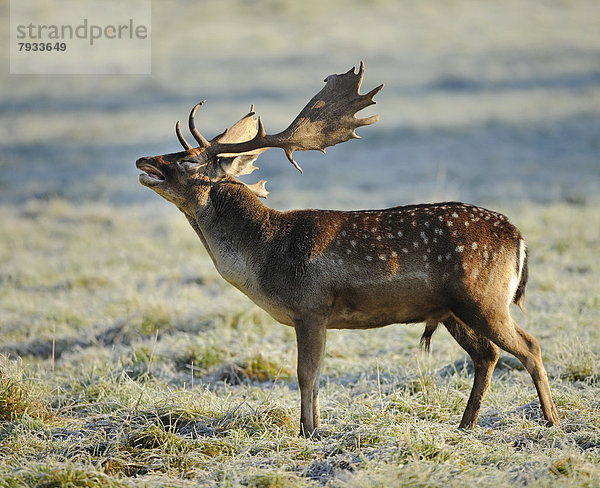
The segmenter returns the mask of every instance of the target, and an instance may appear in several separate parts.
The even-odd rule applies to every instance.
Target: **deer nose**
[[[149,161],[150,161],[151,158],[147,157],[141,157],[143,158],[139,158],[136,162],[136,167],[139,168],[140,166],[141,165]]]

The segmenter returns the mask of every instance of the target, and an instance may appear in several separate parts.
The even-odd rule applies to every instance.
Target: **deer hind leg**
[[[474,380],[473,385],[459,428],[470,428],[476,425],[480,409],[485,396],[490,384],[492,374],[499,356],[499,348],[488,339],[462,324],[457,321],[453,318],[448,318],[442,322],[454,338],[469,355],[473,361],[474,369]]]
[[[529,373],[535,385],[545,419],[549,425],[559,425],[559,416],[553,400],[545,369],[543,364],[540,345],[536,339],[518,326],[511,317],[508,310],[500,312],[496,311],[493,314],[494,320],[486,319],[486,314],[479,310],[471,312],[462,310],[457,317],[476,331],[489,339],[502,349],[517,357]]]
[[[300,436],[311,437],[315,430],[320,428],[320,416],[318,394],[319,377],[325,349],[326,335],[326,328],[320,325],[316,325],[304,322],[298,322],[295,327],[298,347],[297,366],[297,372],[301,398]]]
[[[506,331],[502,330],[500,335],[496,338],[495,342],[503,349],[517,357],[529,373],[535,385],[545,419],[550,426],[559,424],[559,418],[557,410],[553,400],[548,380],[546,371],[543,364],[540,345],[536,339],[518,326],[511,318],[510,320],[511,326]]]

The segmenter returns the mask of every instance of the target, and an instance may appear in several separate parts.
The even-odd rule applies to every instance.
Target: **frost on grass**
[[[472,362],[442,328],[433,336],[431,356],[419,352],[420,326],[395,326],[369,331],[334,331],[330,333],[321,385],[324,428],[318,439],[298,439],[299,394],[295,374],[295,337],[292,329],[276,323],[219,278],[193,233],[179,219],[149,220],[143,208],[119,209],[76,206],[64,202],[36,208],[36,221],[5,206],[3,220],[12,240],[0,242],[2,289],[0,297],[2,335],[0,370],[0,478],[15,486],[30,484],[89,486],[308,486],[471,485],[493,486],[534,485],[570,486],[591,483],[600,476],[600,404],[598,400],[600,291],[598,285],[599,226],[595,206],[528,205],[511,212],[529,241],[531,278],[526,315],[515,309],[516,321],[539,338],[562,423],[559,428],[545,428],[534,387],[519,361],[502,354],[475,430],[459,431],[457,427],[472,385]],[[80,230],[72,222],[84,222],[94,239],[75,245]],[[570,234],[584,237],[565,241],[564,226],[568,221]],[[104,237],[107,218],[114,233]],[[43,260],[46,265],[36,282],[36,272]],[[185,254],[164,253],[164,249],[181,249]],[[42,258],[38,249],[50,249]]]

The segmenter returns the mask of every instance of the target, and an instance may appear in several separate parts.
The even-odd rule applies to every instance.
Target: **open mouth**
[[[144,171],[139,177],[140,183],[141,183],[147,186],[151,186],[159,184],[165,181],[164,175],[157,169],[151,165],[142,163],[137,165],[139,170]]]

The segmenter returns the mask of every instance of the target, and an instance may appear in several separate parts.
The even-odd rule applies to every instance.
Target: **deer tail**
[[[525,302],[525,290],[528,278],[528,252],[524,240],[521,239],[517,253],[517,264],[516,273],[518,277],[518,284],[512,301],[522,310],[524,310]]]

